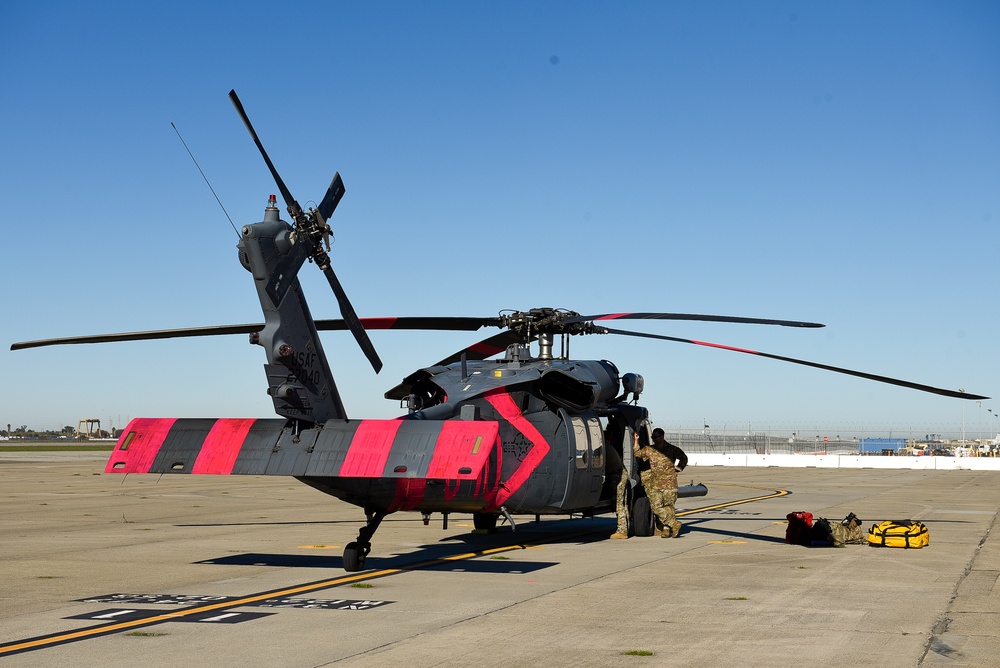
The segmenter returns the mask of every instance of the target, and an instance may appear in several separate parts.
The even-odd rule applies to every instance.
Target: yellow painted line
[[[271,598],[284,597],[309,592],[334,586],[400,572],[401,569],[385,569],[380,571],[340,577],[324,581],[253,595],[230,601],[213,604],[209,604],[134,620],[98,626],[48,637],[5,645],[0,645],[0,656],[7,653],[39,648],[50,645],[151,625],[180,619],[196,614],[215,610],[242,606]]]
[[[735,487],[739,487],[751,489],[766,490],[772,490],[773,487],[760,486],[743,484],[739,483],[713,483],[713,488],[722,486]]]
[[[7,645],[0,645],[0,655],[74,641],[181,619],[190,616],[211,611],[244,606],[264,600],[307,593],[340,585],[383,577],[440,563],[457,561],[533,547],[544,541],[532,543],[520,543],[423,561],[401,568],[386,569],[343,576],[326,580],[248,596],[233,600],[212,604],[208,604],[139,619],[97,626],[47,637],[15,642]],[[776,490],[770,494],[677,512],[677,516],[684,516],[772,498],[777,498],[791,494],[786,490]],[[564,540],[579,535],[593,533],[592,529],[551,536],[549,540]]]
[[[233,600],[203,605],[144,618],[97,626],[47,637],[22,641],[0,646],[0,656],[11,653],[44,647],[177,620],[193,615],[217,610],[240,607],[264,600],[307,593],[340,585],[383,577],[436,564],[463,560],[531,547],[528,543],[503,546],[427,560],[400,568],[384,569],[339,577],[326,580],[248,596]],[[578,531],[551,537],[551,540],[562,540],[591,531]]]
[[[707,511],[720,509],[752,502],[781,497],[789,495],[791,492],[787,490],[774,490],[771,494],[731,501],[704,507],[677,512],[676,516],[686,516]]]

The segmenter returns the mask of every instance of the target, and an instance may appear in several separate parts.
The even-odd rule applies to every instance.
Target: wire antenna
[[[195,164],[212,193],[215,197],[238,237],[241,236],[239,232],[225,208],[198,162],[181,135],[173,122],[170,123],[175,132]]]

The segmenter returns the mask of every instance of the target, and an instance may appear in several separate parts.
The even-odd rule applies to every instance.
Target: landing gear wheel
[[[371,539],[378,526],[387,513],[370,507],[365,507],[366,525],[359,530],[358,539],[345,547],[343,555],[343,568],[349,572],[356,572],[364,569],[366,556],[371,552]]]
[[[654,535],[655,531],[655,519],[651,509],[649,498],[644,495],[635,499],[632,508],[633,530],[636,536],[646,537]]]
[[[477,532],[481,532],[492,533],[496,531],[499,515],[495,513],[473,513],[473,521],[474,527]]]
[[[355,572],[363,570],[365,566],[365,558],[370,550],[370,548],[366,549],[357,542],[351,542],[345,547],[343,555],[343,566],[345,571],[350,572]]]

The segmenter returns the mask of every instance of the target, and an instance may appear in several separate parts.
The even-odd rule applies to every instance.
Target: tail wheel
[[[345,547],[343,555],[343,566],[345,571],[350,572],[357,572],[365,569],[365,559],[371,548],[366,548],[357,542],[351,542]]]

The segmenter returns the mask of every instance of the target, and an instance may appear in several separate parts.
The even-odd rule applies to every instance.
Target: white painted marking
[[[108,619],[127,614],[136,612],[136,610],[122,610],[93,617],[93,619]]]
[[[228,618],[239,616],[240,613],[229,613],[225,614],[200,620],[204,622],[210,622],[221,621]]]

